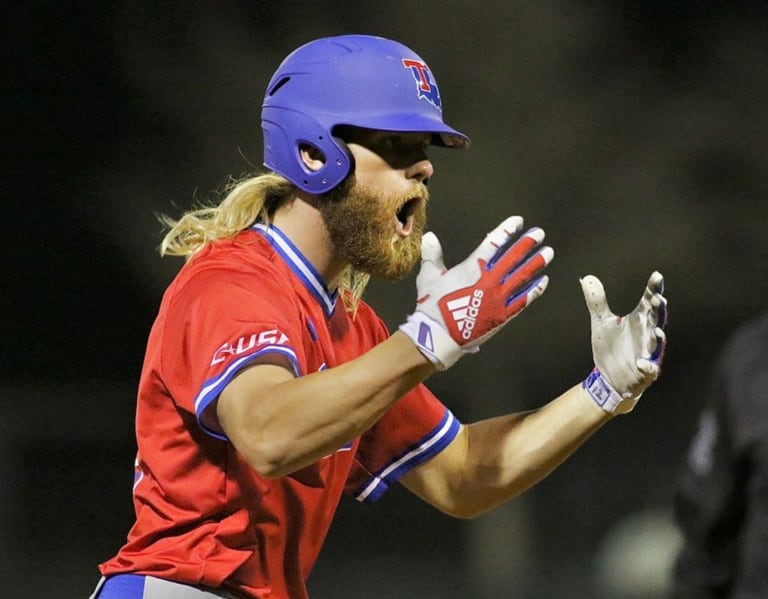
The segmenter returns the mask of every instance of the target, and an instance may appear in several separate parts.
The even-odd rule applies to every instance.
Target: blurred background
[[[768,11],[764,2],[575,0],[454,2],[443,0],[368,2],[150,1],[85,3],[31,0],[3,11],[3,196],[0,312],[0,475],[0,574],[4,597],[86,598],[100,576],[95,567],[119,549],[132,522],[133,401],[146,338],[161,296],[181,262],[158,257],[159,213],[177,216],[197,202],[212,200],[228,179],[261,169],[260,103],[267,81],[285,54],[312,38],[339,33],[377,33],[406,43],[430,64],[441,90],[446,121],[470,135],[474,146],[466,153],[435,149],[430,224],[443,241],[448,264],[461,260],[496,222],[513,213],[544,229],[556,252],[548,293],[480,351],[428,383],[460,418],[470,420],[537,407],[585,377],[592,365],[587,314],[577,279],[589,272],[602,278],[615,313],[632,310],[652,269],[665,274],[671,310],[664,375],[631,414],[607,425],[549,478],[521,498],[472,522],[451,520],[396,488],[372,508],[345,501],[309,584],[313,598],[394,597],[661,598],[679,539],[670,518],[670,500],[698,415],[714,355],[732,329],[768,308],[768,116]],[[413,307],[413,277],[395,284],[372,283],[366,297],[394,329]]]

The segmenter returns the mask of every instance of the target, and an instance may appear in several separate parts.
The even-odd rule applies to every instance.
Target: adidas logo
[[[470,295],[463,296],[447,302],[446,306],[450,311],[460,333],[463,339],[469,340],[475,327],[476,321],[482,301],[483,295],[483,290],[477,289]]]

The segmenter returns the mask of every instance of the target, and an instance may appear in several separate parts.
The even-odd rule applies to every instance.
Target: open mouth
[[[398,234],[405,236],[409,236],[413,229],[414,215],[419,204],[422,200],[418,196],[405,201],[396,212],[396,225]]]

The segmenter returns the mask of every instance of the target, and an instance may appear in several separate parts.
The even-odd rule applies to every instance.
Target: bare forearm
[[[434,368],[402,333],[396,333],[392,337],[356,359],[331,369],[296,378],[283,376],[282,380],[268,384],[264,392],[264,373],[258,373],[250,381],[246,372],[222,394],[222,399],[235,406],[233,413],[222,416],[221,406],[218,411],[222,425],[239,450],[257,470],[270,476],[279,476],[295,471],[334,451],[366,430],[399,398],[433,372]],[[233,402],[224,394],[237,395]]]
[[[610,419],[578,384],[539,410],[502,416],[472,424],[467,427],[467,460],[459,496],[471,504],[466,509],[471,513],[481,513],[523,492],[541,480],[573,453],[585,440]]]

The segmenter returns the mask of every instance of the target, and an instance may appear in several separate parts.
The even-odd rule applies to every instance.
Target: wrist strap
[[[624,398],[608,383],[596,366],[583,382],[582,386],[597,404],[607,413],[612,414],[619,412],[625,413],[631,410],[639,398],[639,396],[634,398],[630,397]],[[616,409],[621,406],[620,410]]]
[[[441,370],[445,370],[451,366],[464,354],[463,350],[439,324],[422,312],[417,311],[407,317],[406,322],[400,325],[399,329],[409,337],[421,352]]]

